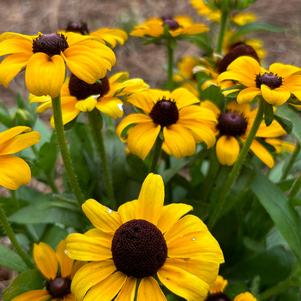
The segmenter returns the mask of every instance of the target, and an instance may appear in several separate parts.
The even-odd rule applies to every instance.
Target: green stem
[[[289,193],[289,197],[291,200],[297,195],[301,188],[301,175],[299,175],[299,176],[294,182]]]
[[[91,128],[93,137],[99,157],[100,157],[102,164],[104,178],[105,186],[107,190],[107,194],[111,201],[115,201],[114,193],[112,175],[110,171],[107,157],[104,142],[102,131],[103,123],[101,114],[96,110],[92,110],[88,115],[89,121]]]
[[[279,283],[273,287],[272,287],[268,289],[262,293],[261,294],[259,299],[262,301],[266,300],[270,300],[273,296],[276,296],[281,293],[287,291],[289,287],[296,286],[298,286],[298,284],[293,283],[291,279],[291,278]]]
[[[174,85],[173,78],[174,59],[174,48],[172,44],[172,40],[168,38],[167,43],[167,87],[170,91],[172,89]]]
[[[26,253],[24,251],[18,242],[11,226],[9,223],[6,215],[5,212],[1,206],[0,207],[0,221],[6,234],[10,240],[15,249],[17,253],[22,259],[26,265],[30,268],[34,267],[33,266],[30,256]]]
[[[241,168],[246,158],[252,142],[263,119],[263,99],[260,99],[258,110],[254,122],[247,138],[242,148],[237,160],[234,165],[227,179],[224,183],[220,191],[219,196],[214,207],[215,208],[209,217],[208,225],[210,229],[215,225],[221,214],[225,204],[226,199],[234,182],[238,176]]]
[[[163,142],[163,141],[159,136],[156,141],[155,146],[153,153],[153,157],[150,169],[150,172],[155,172],[157,171],[157,167],[159,159],[161,154],[161,150]]]
[[[77,177],[74,168],[72,164],[72,160],[67,146],[62,118],[61,103],[60,97],[52,99],[52,103],[54,123],[57,136],[57,139],[61,153],[64,165],[68,178],[70,186],[77,199],[78,203],[81,205],[84,199],[84,196],[79,185]]]
[[[293,153],[292,154],[290,158],[290,159],[285,167],[284,171],[283,172],[283,176],[282,174],[281,181],[282,181],[286,179],[291,169],[292,168],[295,161],[300,151],[300,145],[301,144],[297,143]]]
[[[220,29],[217,43],[217,47],[216,52],[219,54],[223,53],[222,52],[223,45],[225,33],[226,32],[228,16],[228,12],[227,11],[223,11],[221,15],[220,25]]]

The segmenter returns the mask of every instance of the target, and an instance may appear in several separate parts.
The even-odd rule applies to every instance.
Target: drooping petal
[[[0,156],[0,185],[8,189],[13,190],[18,189],[21,185],[25,185],[29,183],[31,179],[31,172],[30,168],[26,162],[22,159],[14,156]]]
[[[30,55],[32,54],[32,39],[25,36],[26,35],[13,36],[14,33],[3,33],[7,35],[5,37],[2,33],[0,40],[0,56],[4,56],[8,54],[17,54],[15,53]],[[9,37],[8,34],[13,34]]]
[[[253,101],[254,98],[261,93],[260,89],[259,89],[256,87],[251,87],[241,90],[237,96],[237,102],[240,104],[248,103],[252,101]]]
[[[178,88],[171,92],[171,99],[174,99],[176,103],[177,108],[180,109],[187,106],[197,103],[201,102],[200,101],[198,98],[186,89],[184,88]]]
[[[282,136],[286,134],[285,130],[283,129],[279,123],[275,120],[268,126],[266,126],[265,123],[262,123],[259,128],[256,134],[256,137],[270,138]]]
[[[164,185],[162,177],[158,175],[150,173],[145,179],[142,185],[137,202],[136,213],[137,218],[146,220],[156,225],[160,216],[164,201]]]
[[[274,161],[273,157],[265,147],[256,140],[253,140],[253,141],[250,148],[253,153],[264,163],[270,168],[272,168],[274,165]]]
[[[41,273],[48,279],[55,279],[57,275],[58,269],[58,262],[55,251],[48,245],[45,243],[41,242],[38,244],[34,244],[33,253],[33,257],[36,264]]]
[[[25,81],[29,92],[37,96],[49,95],[53,98],[57,97],[60,93],[60,91],[65,79],[65,64],[61,56],[57,55],[50,57],[46,54],[41,52],[38,52],[33,55],[28,62],[25,73]]]
[[[132,277],[127,277],[127,279],[119,293],[115,300],[116,301],[134,301],[136,288],[136,282],[137,282],[136,278]]]
[[[121,224],[121,222],[119,214],[111,209],[105,206],[104,206],[95,200],[93,199],[88,199],[82,206],[82,208],[85,214],[94,226],[104,232],[113,233],[117,230]]]
[[[115,97],[103,97],[97,102],[96,107],[98,110],[111,117],[115,119],[123,116],[123,103],[119,98]]]
[[[76,273],[72,281],[71,287],[71,291],[77,296],[78,300],[83,300],[88,290],[97,284],[104,280],[117,270],[112,260],[107,260],[105,261],[88,263],[81,267]]]
[[[118,43],[122,45],[124,44],[127,39],[127,33],[124,31],[119,29],[111,28],[102,28],[90,33],[90,35],[95,36],[99,38],[109,44],[113,48],[115,48],[117,44]]]
[[[51,297],[51,296],[47,290],[33,290],[24,293],[12,299],[12,301],[48,301]]]
[[[63,123],[64,125],[68,123],[74,119],[79,115],[81,111],[80,110],[76,108],[76,105],[77,101],[75,97],[68,97],[71,101],[65,102],[65,100],[67,97],[64,97],[60,100],[62,100],[61,109],[62,107],[62,113]],[[54,124],[52,121],[52,125]]]
[[[119,205],[118,212],[119,213],[121,220],[122,224],[126,223],[126,222],[131,220],[136,219],[136,214],[137,200],[133,200],[125,203],[120,206]]]
[[[97,101],[94,96],[91,96],[83,100],[77,101],[75,105],[75,108],[82,112],[90,112],[96,107]]]
[[[56,249],[56,255],[60,268],[60,273],[62,277],[67,277],[71,275],[72,271],[73,264],[73,260],[68,257],[65,252],[66,246],[66,244],[64,240],[58,244],[58,245]]]
[[[239,155],[240,147],[238,142],[236,138],[231,136],[221,136],[218,140],[216,144],[216,154],[219,162],[223,165],[225,165],[232,166],[237,159],[238,155]]]
[[[141,281],[139,285],[138,292],[137,301],[167,301],[166,297],[165,296],[159,286],[157,281],[152,277],[146,277],[141,279]]]
[[[289,91],[283,87],[280,87],[275,89],[271,89],[267,86],[265,85],[261,85],[261,90],[264,100],[270,104],[279,106],[280,105],[284,104],[290,97],[290,95],[291,95]]]
[[[17,126],[10,128],[4,131],[0,132],[0,145],[5,143],[16,136],[17,136],[23,133],[31,131],[31,128],[26,126]]]
[[[286,78],[282,79],[282,85],[287,89],[292,92],[296,90],[299,91],[301,90],[301,75],[297,74],[296,75],[292,75]]]

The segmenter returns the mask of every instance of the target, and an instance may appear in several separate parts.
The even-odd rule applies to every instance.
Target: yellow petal
[[[283,79],[282,81],[282,85],[290,91],[293,92],[295,90],[301,90],[301,75],[292,75],[288,77]]]
[[[282,87],[277,88],[275,89],[271,89],[267,86],[265,85],[261,85],[261,89],[262,95],[265,101],[273,105],[281,105],[285,103],[289,98],[290,96],[290,92],[284,88]]]
[[[200,301],[205,299],[208,293],[209,285],[205,282],[196,276],[192,274],[177,267],[175,267],[168,263],[165,263],[161,269],[157,273],[158,276],[163,285],[167,287],[170,291],[183,298],[190,301]]]
[[[0,41],[0,56],[3,56],[9,54],[17,54],[15,53],[30,55],[32,54],[32,39],[24,38],[26,37],[21,35],[19,36],[10,36],[9,38],[5,38],[2,33]]]
[[[57,277],[58,267],[58,262],[55,251],[48,245],[45,243],[41,242],[38,244],[34,244],[33,253],[33,257],[36,264],[41,273],[48,279],[54,279]]]
[[[103,97],[99,99],[96,105],[96,108],[100,111],[109,116],[115,119],[123,116],[123,103],[119,98],[115,97]]]
[[[30,132],[31,130],[31,128],[26,126],[16,126],[14,127],[13,127],[4,131],[0,132],[0,145],[5,143],[11,139],[18,135],[26,132]]]
[[[247,103],[253,101],[254,98],[261,93],[259,89],[255,87],[251,87],[249,88],[248,88],[241,90],[237,96],[237,101],[240,105],[241,104]]]
[[[283,78],[289,77],[290,76],[296,73],[301,71],[301,68],[299,67],[287,64],[278,63],[274,63],[270,65],[269,70],[271,72]]]
[[[87,98],[86,99],[77,101],[75,105],[75,108],[80,111],[83,112],[89,112],[93,110],[96,107],[97,101],[94,96],[91,96]]]
[[[185,204],[181,204],[177,203],[178,204],[170,204],[166,206],[164,206],[157,225],[158,227],[161,231],[163,233],[167,232],[179,219],[190,211],[193,210],[193,207],[189,205]]]
[[[62,113],[63,123],[64,125],[76,118],[80,113],[81,112],[80,110],[76,108],[76,105],[77,101],[75,97],[66,96],[61,98],[62,104],[61,102]]]
[[[216,153],[218,160],[222,165],[226,165],[230,166],[234,164],[239,154],[240,148],[239,144],[236,138],[231,136],[221,136],[218,140],[216,144]]]
[[[255,76],[254,74],[254,79],[247,76],[249,75],[245,74],[242,74],[237,72],[229,71],[225,71],[218,76],[218,82],[223,82],[221,81],[229,80],[236,81],[242,84],[247,87],[256,87]]]
[[[270,168],[272,168],[274,165],[274,160],[272,156],[266,148],[256,140],[253,140],[253,141],[250,148],[253,153],[264,163]]]
[[[12,299],[11,301],[46,301],[50,299],[51,297],[47,290],[33,290],[24,293]]]
[[[243,292],[245,293],[242,293],[238,295],[234,298],[234,301],[257,301],[257,300],[252,294],[248,292]]]
[[[285,130],[283,129],[279,123],[275,120],[268,126],[266,126],[265,123],[261,123],[261,124],[256,134],[256,137],[270,138],[282,136],[286,134]]]
[[[0,156],[0,185],[8,189],[13,190],[18,189],[21,185],[25,185],[29,183],[31,179],[31,172],[29,167],[27,163],[22,159],[17,157],[11,156]]]
[[[144,160],[147,156],[151,150],[159,134],[161,128],[162,127],[151,122],[144,122],[144,123],[136,125],[128,130],[128,137],[127,141],[130,152],[138,156],[142,159]]]
[[[88,290],[97,284],[104,280],[117,270],[112,260],[107,260],[105,261],[88,263],[81,267],[77,272],[74,277],[72,281],[71,287],[71,291],[76,295],[78,300],[83,300]]]
[[[106,301],[110,301],[114,299],[114,298],[118,293],[124,284],[127,278],[127,276],[121,272],[117,271],[98,284],[91,288],[86,295],[84,300],[87,301],[93,301],[97,300]]]
[[[184,88],[178,88],[171,92],[171,99],[174,99],[176,103],[177,108],[180,109],[187,106],[197,103],[201,102],[200,101],[198,98],[186,89]]]
[[[186,129],[182,126],[178,124],[174,124],[169,127],[164,127],[163,131],[164,141],[163,148],[167,153],[176,157],[177,158],[185,157],[186,156],[190,156],[194,154],[196,145],[195,141],[190,131]]]
[[[117,43],[119,43],[122,45],[124,44],[127,39],[127,33],[124,31],[119,29],[111,28],[102,28],[89,34],[95,36],[99,38],[109,44],[113,48],[115,48]]]
[[[149,113],[152,109],[154,104],[153,100],[153,96],[152,89],[144,91],[142,91],[131,95],[127,98],[127,102],[131,103],[133,105],[138,108],[142,110],[146,113]],[[159,94],[156,98],[160,99],[161,98]]]
[[[215,280],[213,285],[210,288],[210,293],[212,294],[219,293],[223,292],[227,285],[228,285],[228,281],[222,277],[223,276],[218,275]]]
[[[135,296],[136,284],[137,281],[136,278],[132,277],[127,277],[127,279],[118,295],[115,300],[116,301],[134,301]]]
[[[50,57],[46,54],[41,52],[38,52],[33,55],[28,62],[25,73],[25,77],[26,85],[30,93],[31,93],[37,96],[49,95],[53,98],[57,97],[60,93],[60,90],[63,84],[65,77],[65,65],[63,60],[61,56],[57,55]]]
[[[58,245],[56,249],[56,255],[60,268],[60,273],[62,277],[67,277],[71,275],[73,266],[73,260],[68,257],[65,253],[66,245],[65,241],[63,239]]]
[[[88,199],[82,206],[82,208],[85,214],[94,226],[104,232],[113,233],[118,229],[121,224],[121,222],[119,214],[111,209],[99,203],[95,200],[93,199]]]
[[[107,239],[107,237],[98,238],[97,241],[94,237],[90,237],[87,235],[76,233],[68,235],[66,242],[66,250],[67,254],[70,258],[82,261],[99,261],[106,260],[112,258],[111,247],[111,241]]]
[[[182,108],[179,112],[179,122],[186,121],[190,121],[207,122],[216,123],[216,115],[220,114],[219,113],[219,110],[214,111],[210,108],[209,107],[209,100],[207,104],[208,107],[204,107],[207,106],[204,104],[200,106],[190,106]]]
[[[120,206],[119,205],[118,212],[119,213],[121,220],[122,224],[123,224],[130,220],[136,219],[136,214],[137,200],[133,200],[125,203]]]
[[[137,301],[167,301],[166,297],[165,296],[159,286],[157,281],[152,277],[146,277],[141,279],[141,281],[139,285],[138,292]]]
[[[156,174],[150,173],[145,179],[142,185],[137,202],[136,213],[137,218],[146,220],[156,225],[160,216],[164,201],[164,185],[163,180],[161,176]]]

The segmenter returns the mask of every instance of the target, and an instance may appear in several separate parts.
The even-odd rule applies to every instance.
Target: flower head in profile
[[[193,155],[196,149],[196,143],[203,142],[209,147],[213,146],[215,142],[215,137],[212,128],[216,123],[216,118],[211,110],[206,108],[202,108],[198,105],[199,101],[197,97],[184,88],[178,88],[171,92],[151,89],[140,93],[135,94],[128,99],[129,102],[142,111],[141,113],[136,113],[126,116],[119,124],[117,128],[117,133],[121,138],[126,140],[128,145],[129,151],[143,159],[149,154],[157,139],[163,139],[163,143],[162,147],[165,152],[178,158],[181,157]]]
[[[167,300],[160,287],[158,280],[172,292],[187,300],[204,300],[210,287],[216,278],[220,265],[223,261],[223,255],[218,243],[210,233],[204,223],[197,216],[186,214],[193,209],[190,205],[178,203],[164,206],[164,183],[160,175],[149,174],[143,183],[138,199],[121,205],[116,212],[91,199],[86,201],[82,207],[84,212],[95,228],[84,234],[75,233],[67,236],[66,251],[71,258],[89,262],[79,269],[72,281],[71,290],[75,295],[78,301],[99,300],[113,300],[117,301],[134,300],[137,290],[137,301],[153,300],[160,301]]]
[[[33,36],[19,34],[10,32],[7,32],[0,35],[0,56],[4,57],[0,64],[0,83],[7,87],[9,84],[21,70],[25,68],[25,80],[26,86],[29,92],[37,96],[49,95],[53,98],[58,96],[63,83],[65,79],[66,67],[76,76],[87,83],[92,84],[97,80],[106,76],[107,71],[115,64],[115,56],[112,50],[103,43],[91,36],[84,36],[73,32],[44,34],[40,33]]]
[[[257,108],[253,109],[249,104],[238,104],[235,102],[229,103],[226,108],[225,112],[221,112],[212,102],[206,101],[200,105],[211,109],[215,112],[218,122],[216,127],[217,133],[216,154],[218,159],[221,164],[230,166],[234,164],[238,157],[240,150],[240,144],[245,142],[252,126],[257,112]],[[275,120],[268,126],[265,125],[264,120],[261,124],[256,134],[256,138],[252,142],[250,149],[260,160],[270,168],[274,167],[274,159],[272,155],[262,142],[269,144],[272,146],[278,144],[278,149],[284,142],[280,138],[287,134],[278,122]]]
[[[24,126],[16,126],[0,133],[0,185],[8,189],[12,190],[16,190],[22,185],[28,184],[31,179],[31,172],[30,168],[26,162],[22,159],[14,155],[14,154],[39,142],[40,138],[40,134],[36,131],[32,131],[31,128]]]
[[[166,29],[169,35],[175,38],[176,37],[191,35],[195,35],[203,33],[209,30],[205,24],[201,23],[194,23],[190,17],[186,16],[174,16],[176,17],[168,16],[164,16],[161,18],[156,18],[158,17],[151,18],[140,24],[136,26],[131,33],[132,36],[139,37],[153,37],[157,38],[164,35]]]
[[[33,256],[36,266],[43,276],[45,280],[45,286],[40,289],[28,291],[12,299],[12,301],[49,301],[47,300],[56,301],[74,301],[76,300],[70,289],[72,278],[76,270],[79,266],[65,254],[65,241],[61,241],[58,245],[55,251],[47,244],[42,242],[38,244],[34,244],[33,252]]]
[[[219,77],[219,81],[232,80],[242,84],[245,88],[240,91],[237,97],[238,103],[242,103],[251,102],[257,95],[261,95],[267,103],[278,106],[284,104],[293,94],[297,99],[301,100],[301,68],[292,65],[288,65],[279,63],[275,63],[270,66],[269,69],[264,69],[253,57],[243,56],[238,58],[227,67],[227,71],[223,72]]]
[[[123,116],[123,101],[129,96],[140,91],[147,89],[148,85],[141,79],[137,78],[130,79],[128,72],[119,72],[109,78],[106,77],[99,80],[93,84],[89,84],[81,80],[72,74],[70,78],[67,78],[61,90],[61,106],[62,110],[63,124],[66,124],[74,119],[82,112],[89,112],[95,109],[113,118],[118,118]],[[32,95],[30,97],[30,101],[40,103],[37,109],[38,112],[42,112],[51,107],[51,99],[48,97],[36,97]]]

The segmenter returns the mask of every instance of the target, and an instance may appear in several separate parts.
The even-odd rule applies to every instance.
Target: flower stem
[[[282,181],[286,179],[291,169],[292,168],[295,161],[300,151],[300,145],[301,144],[297,143],[293,153],[292,154],[290,158],[290,159],[285,167],[284,171],[283,172],[283,176],[282,174],[281,181]]]
[[[10,240],[15,249],[17,253],[22,259],[26,265],[30,268],[34,267],[33,266],[30,256],[26,253],[24,251],[18,242],[11,226],[9,223],[6,215],[5,212],[1,206],[0,207],[0,221],[6,234]]]
[[[155,172],[157,171],[158,163],[161,153],[162,143],[163,145],[163,140],[159,137],[158,136],[155,145],[155,147],[153,153],[153,157],[150,169],[150,172]]]
[[[297,195],[301,188],[301,175],[299,175],[299,176],[294,182],[289,193],[289,198],[292,199]]]
[[[173,80],[174,56],[174,47],[172,43],[173,41],[170,39],[168,39],[167,42],[167,88],[171,90],[173,88],[174,84]]]
[[[61,153],[63,161],[67,174],[70,186],[77,199],[78,203],[81,205],[84,199],[84,196],[79,185],[78,180],[73,167],[71,158],[70,153],[67,146],[62,118],[61,104],[60,97],[52,99],[52,103],[54,123],[57,136],[57,139]]]
[[[105,185],[107,190],[107,194],[111,201],[115,201],[114,193],[112,175],[110,171],[107,157],[102,132],[103,123],[101,114],[96,110],[94,109],[88,114],[89,122],[91,127],[92,133],[98,154],[101,160],[102,164],[104,179]]]
[[[209,217],[208,226],[210,228],[212,228],[220,217],[222,211],[224,207],[226,199],[234,182],[239,174],[239,172],[246,158],[252,142],[262,121],[263,117],[263,99],[260,99],[258,110],[254,122],[247,138],[242,148],[237,160],[234,165],[227,179],[221,189],[219,193],[219,197],[216,201],[216,203],[212,212]]]
[[[220,25],[220,29],[217,43],[217,47],[216,52],[219,54],[221,54],[223,46],[224,38],[226,30],[228,18],[228,13],[227,11],[223,11],[221,15]]]

